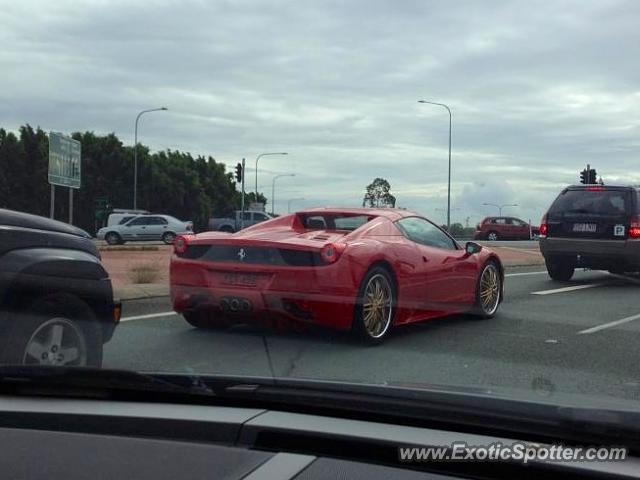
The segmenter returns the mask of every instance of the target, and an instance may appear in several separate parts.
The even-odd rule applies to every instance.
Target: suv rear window
[[[580,189],[578,190],[567,190],[560,194],[558,198],[553,203],[549,211],[549,217],[558,216],[574,215],[579,216],[583,214],[587,214],[591,216],[617,216],[629,214],[631,210],[631,198],[629,190],[613,189],[609,190],[605,189]]]

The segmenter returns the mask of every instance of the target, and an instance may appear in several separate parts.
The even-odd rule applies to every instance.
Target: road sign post
[[[245,158],[243,158],[242,161],[242,171],[241,194],[241,211],[240,228],[243,229],[244,227],[244,223],[245,201]]]
[[[51,186],[51,194],[50,217],[54,219],[55,205],[55,185],[69,188],[69,223],[73,222],[73,189],[79,189],[81,185],[81,146],[80,142],[71,138],[55,132],[50,132],[49,137],[49,159],[48,180]]]

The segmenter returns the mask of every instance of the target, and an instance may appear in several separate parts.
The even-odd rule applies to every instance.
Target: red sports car
[[[463,247],[434,223],[410,211],[393,209],[324,208],[307,210],[267,221],[235,233],[211,232],[178,237],[175,242],[170,271],[171,294],[174,310],[182,314],[191,325],[201,328],[215,327],[218,322],[241,321],[248,317],[285,319],[345,330],[352,329],[366,341],[378,343],[396,326],[462,312],[472,312],[482,317],[493,317],[503,297],[504,270],[498,256],[490,250],[472,242]]]

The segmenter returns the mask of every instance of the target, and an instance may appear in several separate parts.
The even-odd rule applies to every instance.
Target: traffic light
[[[236,170],[235,177],[237,182],[240,183],[242,182],[243,174],[243,170],[242,163],[238,162],[236,166]]]
[[[597,177],[596,170],[594,169],[590,169],[588,172],[588,183],[591,184],[596,184],[597,182]]]
[[[580,172],[580,183],[583,184],[587,184],[588,182],[588,173],[586,169],[584,169],[584,170]]]

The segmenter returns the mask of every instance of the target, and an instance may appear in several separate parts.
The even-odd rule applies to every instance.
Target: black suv
[[[113,300],[113,290],[108,274],[102,266],[97,248],[87,233],[70,225],[38,216],[0,209],[0,364],[23,364],[101,367],[103,346],[111,337],[120,317],[120,303]]]
[[[555,200],[544,217],[540,229],[540,248],[545,260],[548,272],[553,279],[566,281],[571,278],[576,267],[608,270],[612,273],[640,272],[640,188],[627,186],[581,185],[566,187]]]

